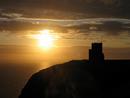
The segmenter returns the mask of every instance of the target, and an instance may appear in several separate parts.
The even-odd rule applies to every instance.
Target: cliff
[[[129,69],[130,71],[130,61],[128,60],[106,60],[103,65],[95,64],[91,64],[89,61],[85,60],[81,60],[79,61],[72,61],[62,64],[54,65],[54,66],[47,69],[42,70],[34,74],[29,80],[23,89],[19,97],[20,98],[95,98],[100,97],[98,98],[104,97],[102,98],[116,97],[121,97],[130,96],[130,80],[129,73],[130,75]]]

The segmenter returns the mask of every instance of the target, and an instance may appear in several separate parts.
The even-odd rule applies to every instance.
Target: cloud
[[[130,18],[130,12],[129,14],[130,4],[130,0],[57,0],[59,1],[55,0],[0,0],[0,9],[4,9],[3,12],[7,12],[20,13],[26,16],[31,17],[37,17],[42,18],[40,17],[57,18],[66,18],[66,16],[68,16],[67,18],[87,18],[94,17],[92,18],[101,17],[107,17]],[[63,13],[61,14],[59,16],[59,13]],[[68,14],[69,12],[69,16]],[[72,16],[74,17],[71,17]]]
[[[109,35],[119,35],[124,31],[130,31],[130,21],[129,19],[113,18],[98,18],[80,19],[76,20],[76,19],[63,20],[59,19],[49,19],[33,18],[29,18],[25,17],[20,14],[15,13],[11,13],[5,14],[5,13],[1,15],[4,15],[8,17],[0,18],[0,31],[9,31],[13,33],[24,31],[37,31],[45,29],[52,29],[57,31],[55,32],[62,33],[72,33],[70,32],[76,33],[80,33],[87,34],[92,32],[95,31],[98,33],[100,33],[100,32],[105,34],[105,33]]]
[[[1,13],[1,16],[5,18],[19,18],[23,16],[22,14],[16,13]]]
[[[115,18],[111,19],[101,19],[95,18],[97,19],[82,20],[82,22],[81,20],[79,24],[75,24],[67,26],[65,27],[68,29],[74,30],[76,33],[83,33],[87,35],[89,33],[95,32],[109,35],[114,35],[114,36],[122,34],[124,32],[130,32],[130,21],[126,19],[113,19]]]

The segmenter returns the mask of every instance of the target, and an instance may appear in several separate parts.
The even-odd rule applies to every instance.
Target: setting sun
[[[38,48],[39,47],[45,49],[49,49],[53,47],[54,46],[54,42],[56,39],[54,35],[52,34],[52,30],[44,29],[46,30],[43,30],[39,31],[39,34],[31,35],[31,37],[36,39],[37,41]]]
[[[37,36],[38,42],[38,46],[42,48],[47,49],[52,48],[54,44],[54,37],[50,34],[50,30],[42,30],[42,31],[39,32],[41,33]]]
[[[57,40],[61,38],[57,32],[56,34],[56,31],[49,29],[45,29],[43,30],[38,31],[34,34],[30,34],[26,35],[28,38],[35,39],[35,40],[37,43],[36,44],[39,48],[43,49],[48,50],[52,48],[57,46]]]

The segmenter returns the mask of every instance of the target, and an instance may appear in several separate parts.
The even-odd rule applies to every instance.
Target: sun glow
[[[38,41],[38,46],[41,48],[45,49],[49,49],[53,47],[54,46],[54,42],[55,38],[51,33],[51,30],[43,30],[38,32],[40,32],[40,34],[35,35],[35,36]]]

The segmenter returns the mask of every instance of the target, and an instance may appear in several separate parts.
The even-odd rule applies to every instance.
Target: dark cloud
[[[109,35],[119,35],[123,32],[128,31],[129,33],[130,29],[130,24],[125,24],[119,21],[103,21],[102,24],[85,24],[75,25],[67,27],[68,29],[72,29],[76,31],[78,32],[76,33],[88,33],[89,32],[90,33],[92,31],[96,31],[98,33],[103,33],[103,32]]]
[[[70,13],[75,13],[75,19],[76,18],[85,17],[115,17],[130,18],[130,12],[129,14],[130,4],[130,0],[0,0],[0,8],[3,9],[4,12],[14,12],[21,13],[29,17],[47,17],[52,18],[52,12],[54,15],[53,18],[65,18],[64,16],[69,16],[74,15]],[[64,11],[65,15],[61,17],[60,17],[59,13],[63,13]],[[55,13],[55,11],[60,11],[56,14],[53,13]],[[76,14],[77,13],[79,13],[80,14]],[[49,12],[50,10],[50,14]],[[68,14],[69,12],[69,15]]]
[[[130,31],[130,28],[126,28],[126,27],[130,27],[130,24],[123,24],[122,22],[116,21],[117,22],[113,21],[107,21],[103,23],[104,24],[99,26],[99,30],[104,31],[105,31],[110,35],[117,35],[124,31]]]
[[[3,30],[10,31],[23,31],[36,29],[36,31],[39,27],[40,29],[40,26],[34,25],[32,23],[26,22],[12,21],[2,21],[4,22],[0,22],[0,26],[1,24],[0,29],[2,32]]]
[[[94,31],[99,32],[97,33],[103,32],[107,33],[109,35],[118,35],[122,33],[120,32],[128,31],[129,33],[130,29],[130,20],[126,19],[121,19],[115,18],[110,19],[102,18],[82,19],[78,20],[62,20],[50,19],[46,19],[28,18],[22,17],[21,14],[16,14],[17,13],[13,14],[3,14],[9,17],[7,18],[0,18],[0,31],[10,31],[16,33],[16,32],[27,31],[36,31],[46,29],[52,29],[58,31],[56,32],[67,33],[72,33],[70,32],[77,33],[82,33],[87,34]],[[13,15],[13,17],[15,16],[17,18],[12,18]]]

